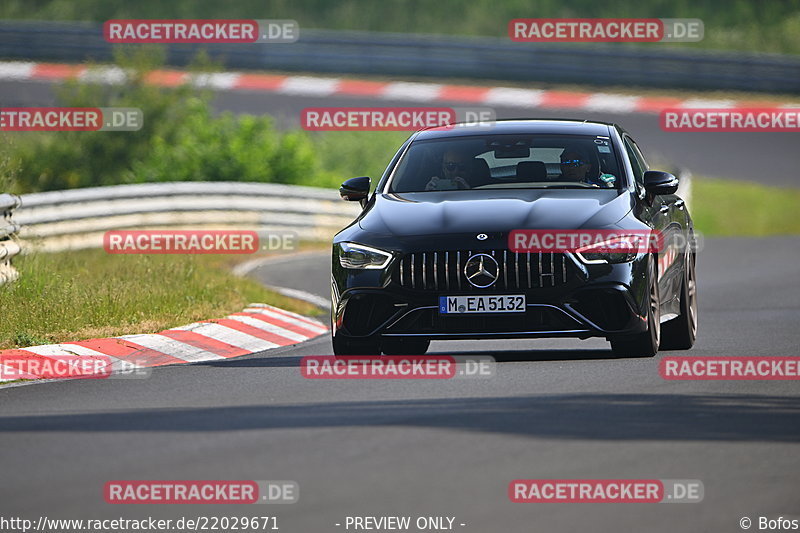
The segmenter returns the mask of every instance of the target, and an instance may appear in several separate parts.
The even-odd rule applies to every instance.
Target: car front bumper
[[[407,255],[398,257],[386,270],[359,271],[341,268],[334,251],[331,287],[332,291],[332,330],[334,334],[353,338],[406,337],[425,339],[476,339],[564,337],[590,338],[632,334],[646,330],[646,254],[629,263],[617,264],[584,265],[568,255],[562,264],[556,260],[552,269],[544,266],[545,276],[556,271],[558,280],[544,281],[534,260],[532,283],[526,283],[530,273],[524,253],[506,261],[500,256],[511,252],[496,251],[505,270],[497,284],[484,290],[445,277],[447,267],[454,265],[455,257],[449,263],[440,258],[437,270],[434,257],[428,258],[425,283],[420,272],[412,287],[409,266],[421,272],[423,263],[409,263]],[[523,293],[526,297],[526,311],[517,313],[459,314],[440,314],[438,297],[464,295],[506,295]]]

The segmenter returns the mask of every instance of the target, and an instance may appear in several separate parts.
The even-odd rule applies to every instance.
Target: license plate
[[[525,295],[482,295],[480,296],[440,296],[440,302],[439,309],[441,314],[491,313],[526,312],[526,300]]]

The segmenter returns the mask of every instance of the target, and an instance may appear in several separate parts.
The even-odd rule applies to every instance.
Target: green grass
[[[705,25],[705,39],[698,43],[676,43],[668,46],[800,54],[800,0],[617,0],[613,2],[599,2],[595,0],[439,0],[335,0],[233,0],[222,2],[215,0],[139,0],[135,2],[124,0],[40,0],[4,0],[0,5],[0,19],[92,20],[100,22],[117,18],[151,18],[296,19],[302,28],[469,35],[507,37],[507,23],[514,18],[701,18]],[[654,43],[648,46],[661,47],[666,45]]]
[[[250,303],[261,302],[309,315],[320,314],[319,310],[312,305],[282,296],[266,289],[255,281],[234,276],[228,269],[236,256],[206,255],[110,255],[101,250],[84,250],[49,254],[33,254],[15,258],[15,265],[22,275],[17,282],[0,287],[0,308],[2,312],[0,323],[0,349],[139,333],[151,333],[201,320],[219,318],[242,309]]]
[[[762,236],[788,234],[800,234],[800,218],[795,216],[800,208],[800,189],[780,188],[752,183],[700,177],[692,180],[692,197],[690,209],[696,228],[707,235],[728,236]]]
[[[338,188],[345,179],[360,176],[369,176],[372,180],[373,186],[377,183],[388,164],[396,152],[413,132],[351,132],[320,132],[312,134],[317,159],[318,171],[303,184],[320,187],[333,187]]]

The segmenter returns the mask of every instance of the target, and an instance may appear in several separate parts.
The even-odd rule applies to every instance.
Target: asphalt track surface
[[[667,382],[658,377],[657,364],[663,355],[797,355],[800,333],[799,237],[760,239],[709,239],[699,257],[700,330],[697,345],[689,352],[663,352],[653,359],[615,359],[603,340],[434,342],[430,354],[491,354],[499,360],[494,378],[435,381],[327,381],[303,379],[298,366],[301,355],[331,354],[330,340],[324,337],[298,346],[232,360],[155,369],[150,379],[59,382],[0,389],[0,473],[0,516],[83,518],[277,515],[281,531],[309,533],[339,531],[346,516],[455,516],[458,531],[495,532],[739,531],[740,517],[798,517],[797,477],[800,472],[800,401],[797,382]],[[117,479],[266,479],[298,481],[301,501],[283,506],[124,506],[103,503],[103,483]],[[520,478],[590,479],[594,478],[699,479],[705,486],[705,501],[691,504],[514,504],[505,495],[509,481]],[[321,252],[262,266],[252,276],[265,282],[328,295],[329,255]]]
[[[322,338],[297,346],[226,361],[155,369],[150,379],[59,382],[0,389],[0,516],[82,518],[278,515],[280,530],[308,533],[339,531],[346,516],[411,515],[454,516],[462,532],[740,531],[740,517],[800,517],[797,479],[800,472],[800,396],[797,382],[667,382],[658,377],[658,360],[665,355],[798,355],[800,314],[800,238],[708,239],[699,259],[700,333],[691,352],[663,352],[653,359],[617,359],[602,340],[434,342],[432,354],[490,354],[499,360],[494,378],[442,381],[318,381],[300,377],[300,356],[332,353],[329,339]],[[686,166],[696,173],[797,187],[798,134],[678,134],[659,131],[658,116],[497,108],[498,116],[563,116],[618,121],[636,136],[646,152]],[[251,479],[294,480],[300,484],[300,502],[292,506],[114,506],[103,503],[103,483],[117,479]],[[520,478],[543,479],[613,478],[698,479],[705,485],[705,500],[697,504],[512,504],[505,495],[509,481]],[[314,98],[241,91],[217,94],[216,110],[274,114],[289,128],[303,106],[418,105],[413,103],[346,98]],[[252,274],[267,284],[300,289],[328,297],[329,257],[325,253],[266,265]],[[52,105],[53,85],[37,82],[1,82],[0,105]]]
[[[535,109],[512,107],[494,107],[497,118],[571,118],[597,120],[619,123],[633,135],[649,159],[686,167],[699,175],[747,180],[765,184],[800,188],[800,153],[796,150],[800,142],[800,133],[707,133],[665,132],[660,129],[658,114],[614,113],[594,113],[581,110]],[[216,111],[230,111],[235,113],[268,114],[276,116],[280,125],[287,128],[300,128],[299,118],[303,108],[331,106],[422,106],[441,105],[440,101],[433,103],[340,96],[336,97],[308,97],[256,91],[238,90],[217,92],[214,104]],[[1,81],[0,86],[0,106],[48,106],[56,103],[53,84],[45,81]],[[461,103],[453,103],[457,107],[469,107]]]

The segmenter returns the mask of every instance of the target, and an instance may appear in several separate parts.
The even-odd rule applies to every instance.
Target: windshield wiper
[[[580,184],[574,183],[576,184],[549,184],[545,185],[545,188],[562,189],[580,189],[584,188],[601,189],[593,185],[587,184]]]

